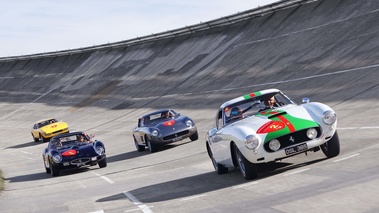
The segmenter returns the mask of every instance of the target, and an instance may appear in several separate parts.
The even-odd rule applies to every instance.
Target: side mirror
[[[303,97],[302,99],[302,103],[309,103],[310,101],[310,99],[306,97]]]

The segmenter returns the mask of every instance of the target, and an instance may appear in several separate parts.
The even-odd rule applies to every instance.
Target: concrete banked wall
[[[125,110],[131,112],[136,109],[170,107],[188,110],[207,109],[215,111],[223,101],[251,92],[274,87],[282,90],[296,99],[306,95],[319,101],[340,103],[353,98],[378,98],[378,86],[379,72],[376,66],[379,62],[379,11],[379,0],[319,0],[270,13],[226,26],[218,27],[190,34],[127,46],[52,57],[40,57],[35,59],[23,60],[0,61],[0,102],[12,104],[37,103],[52,106],[68,106],[72,109],[97,108],[108,110]],[[1,110],[3,115],[15,111],[3,105]]]

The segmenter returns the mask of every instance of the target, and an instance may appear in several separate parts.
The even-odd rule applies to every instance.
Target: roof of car
[[[264,90],[251,93],[235,98],[223,103],[220,107],[221,108],[226,108],[224,107],[229,106],[235,103],[237,103],[244,100],[259,96],[271,93],[279,92],[281,90],[275,89],[266,89],[268,90]]]

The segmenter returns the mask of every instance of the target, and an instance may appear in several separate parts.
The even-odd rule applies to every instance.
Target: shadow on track
[[[245,184],[251,181],[245,181],[238,170],[232,170],[227,174],[221,175],[217,175],[214,171],[198,175],[165,182],[140,188],[131,191],[129,192],[139,199],[138,200],[144,203],[158,202],[188,197],[211,192],[241,184]],[[323,158],[299,164],[284,163],[284,162],[271,163],[260,165],[258,178],[252,181],[257,181],[277,175],[287,171],[311,165],[325,160],[327,158]],[[99,199],[95,202],[107,202],[121,199],[125,199],[125,195],[123,193],[120,193]]]

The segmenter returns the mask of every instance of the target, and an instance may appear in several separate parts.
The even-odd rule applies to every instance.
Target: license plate
[[[286,148],[285,151],[286,155],[290,155],[300,152],[307,150],[308,148],[306,143],[301,143],[303,144],[300,144],[296,146],[290,148]]]

